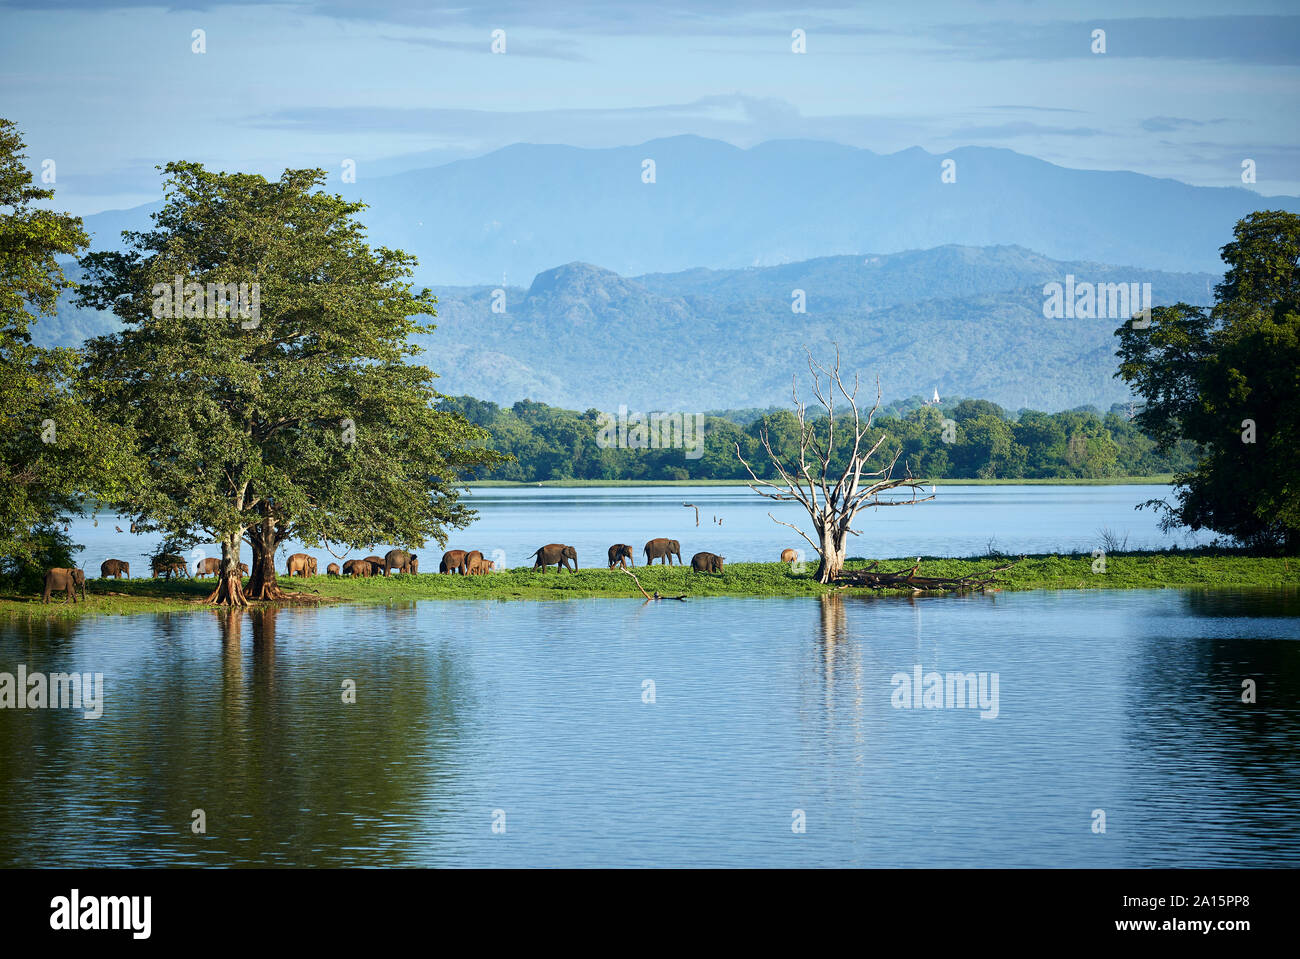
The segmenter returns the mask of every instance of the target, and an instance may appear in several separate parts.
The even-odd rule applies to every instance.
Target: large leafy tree
[[[1202,454],[1192,470],[1178,475],[1174,503],[1152,501],[1165,510],[1164,524],[1223,532],[1252,547],[1293,551],[1300,546],[1300,216],[1282,210],[1253,213],[1235,225],[1233,240],[1221,249],[1227,270],[1211,309],[1179,304],[1153,310],[1149,329],[1127,324],[1119,329],[1120,374],[1146,401],[1134,420],[1167,451],[1182,437],[1198,445]]]
[[[118,432],[97,424],[72,387],[77,355],[70,349],[45,350],[31,344],[30,329],[39,316],[55,314],[60,293],[71,287],[58,258],[74,254],[88,242],[79,218],[34,206],[53,197],[54,190],[36,186],[24,162],[24,142],[14,123],[0,118],[0,491],[0,573],[31,582],[24,572],[48,565],[66,565],[72,545],[61,531],[69,516],[82,510],[82,495],[96,488],[110,492],[130,481],[130,463]]]
[[[446,527],[464,525],[472,517],[455,490],[462,471],[498,459],[480,448],[487,435],[454,413],[437,410],[432,372],[408,361],[418,352],[408,337],[433,330],[418,318],[434,315],[435,298],[408,282],[415,260],[400,251],[370,246],[355,216],[365,207],[322,191],[324,170],[288,170],[275,182],[254,175],[213,173],[194,162],[168,163],[165,201],[150,232],[124,233],[127,250],[87,255],[81,304],[114,311],[125,323],[124,331],[89,342],[84,376],[101,412],[131,429],[150,465],[149,481],[121,496],[117,505],[137,518],[137,526],[183,537],[202,532],[222,545],[221,572],[210,603],[241,605],[247,601],[238,570],[241,540],[253,544],[252,594],[260,599],[277,597],[274,547],[288,535],[358,547],[381,541],[418,548],[430,537],[445,543]],[[250,294],[234,309],[219,294],[243,283]]]

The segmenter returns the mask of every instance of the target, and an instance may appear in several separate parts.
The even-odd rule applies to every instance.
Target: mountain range
[[[1129,398],[1125,385],[1114,379],[1116,319],[1044,319],[1044,285],[1055,282],[1150,283],[1153,303],[1209,304],[1215,276],[1207,273],[1179,274],[1077,261],[1057,261],[1017,246],[976,248],[950,245],[922,251],[818,258],[779,266],[738,270],[695,269],[630,277],[588,263],[571,263],[540,272],[528,287],[434,287],[439,299],[436,333],[418,338],[427,364],[440,374],[439,390],[508,404],[522,398],[570,408],[695,411],[786,404],[793,374],[807,373],[805,347],[824,360],[838,343],[847,369],[880,381],[886,401],[937,391],[991,399],[1013,411],[1025,407],[1054,411],[1091,403],[1103,409]],[[113,316],[72,309],[65,298],[58,317],[38,322],[33,337],[40,345],[69,345],[119,327]],[[800,291],[804,312],[793,311]]]
[[[773,141],[746,149],[699,137],[681,136],[607,150],[527,143],[425,169],[371,177],[360,167],[356,182],[326,187],[368,204],[360,215],[373,242],[417,255],[417,281],[440,295],[438,331],[424,342],[443,391],[509,403],[525,397],[562,407],[688,411],[768,406],[788,400],[791,375],[806,370],[805,346],[824,358],[837,343],[848,368],[880,379],[886,400],[937,391],[991,399],[1008,408],[1059,409],[1126,401],[1128,389],[1113,377],[1116,319],[1044,319],[1044,285],[1073,275],[1082,282],[1151,284],[1154,303],[1208,303],[1222,268],[1217,254],[1240,217],[1260,208],[1300,209],[1297,197],[1264,197],[1240,187],[1201,188],[1126,172],[1073,170],[1003,149],[963,148],[939,156],[916,148],[888,155],[821,141]],[[37,324],[37,343],[68,346],[117,326],[114,318],[72,308],[65,296],[58,317]],[[150,205],[86,217],[94,249],[118,248],[120,230],[147,228]],[[955,182],[943,182],[941,165],[948,160]]]
[[[695,136],[678,136],[625,147],[592,149],[560,145],[515,144],[478,157],[395,174],[370,176],[362,163],[353,183],[342,183],[340,170],[330,171],[329,189],[369,204],[361,216],[373,241],[417,255],[424,284],[518,283],[562,262],[590,262],[625,276],[703,268],[724,269],[769,266],[868,250],[886,254],[950,244],[974,246],[1019,245],[1057,259],[1129,264],[1170,271],[1221,271],[1218,253],[1238,219],[1256,209],[1300,210],[1296,197],[1264,197],[1239,185],[1238,170],[1225,170],[1225,187],[1200,187],[1128,172],[1069,169],[1006,149],[963,147],[941,155],[914,148],[887,155],[824,141],[772,140],[747,149]],[[152,205],[87,216],[98,249],[115,247],[122,228],[145,228]],[[951,161],[952,183],[941,179],[944,161]]]

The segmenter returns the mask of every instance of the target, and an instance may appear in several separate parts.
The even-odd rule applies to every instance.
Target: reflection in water
[[[1132,591],[905,598],[832,594],[818,599],[436,603],[217,611],[0,625],[0,670],[103,672],[106,710],[99,721],[61,710],[0,710],[0,865],[148,864],[375,865],[1208,865],[1296,865],[1300,856],[1300,625],[1293,595]],[[963,709],[895,709],[890,677],[917,664],[927,669],[999,673],[1002,705],[995,721]],[[1088,828],[1091,809],[1106,808],[1111,831],[1100,840]],[[809,832],[790,841],[793,809],[805,810]],[[495,809],[507,810],[508,835],[490,832]],[[1256,681],[1258,702],[1241,702],[1243,679]],[[657,684],[656,702],[641,699],[646,677]],[[206,834],[189,828],[198,809],[206,814]]]

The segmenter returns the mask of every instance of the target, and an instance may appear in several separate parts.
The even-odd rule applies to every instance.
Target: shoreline
[[[609,480],[564,479],[534,482],[495,480],[478,480],[465,483],[467,488],[573,488],[596,487],[747,487],[751,481],[739,479],[653,480]],[[1134,485],[1165,486],[1173,484],[1173,474],[1158,474],[1151,476],[1088,478],[984,479],[917,479],[921,485],[974,486],[1056,485],[1063,486],[1111,486]]]
[[[1093,573],[1094,558],[1088,554],[1028,556],[998,576],[989,591],[1120,589],[1195,589],[1300,590],[1300,557],[1261,557],[1204,550],[1199,552],[1121,553],[1107,555],[1105,572]],[[378,604],[424,600],[527,601],[603,598],[645,601],[630,577],[604,568],[582,568],[577,572],[536,572],[523,568],[474,577],[430,573],[353,580],[322,576],[279,581],[282,589],[295,591],[298,598],[272,603],[253,603],[248,608],[298,608],[339,603]],[[88,601],[68,604],[62,596],[42,605],[39,595],[0,595],[0,620],[36,622],[92,616],[227,610],[203,603],[213,586],[207,580],[88,580]],[[911,596],[911,589],[878,590],[823,585],[813,580],[814,563],[801,573],[792,572],[785,563],[730,563],[721,574],[692,573],[689,566],[634,567],[642,586],[665,596],[763,598],[817,597],[832,593]],[[1007,562],[1007,557],[955,558],[921,557],[922,576],[969,576]],[[881,569],[904,569],[916,562],[914,558],[881,560]],[[861,569],[868,561],[851,559],[845,569]]]

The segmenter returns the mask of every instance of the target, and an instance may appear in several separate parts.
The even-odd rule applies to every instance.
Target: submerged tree
[[[130,429],[150,466],[148,480],[117,499],[115,505],[136,518],[136,527],[185,537],[201,530],[221,544],[222,560],[212,604],[246,604],[239,571],[240,543],[247,537],[254,545],[251,591],[255,598],[277,598],[274,549],[291,528],[308,543],[327,539],[353,545],[387,541],[414,548],[471,518],[455,490],[462,471],[495,459],[481,447],[487,435],[458,416],[434,410],[433,372],[406,360],[419,352],[407,339],[433,329],[416,318],[435,315],[432,294],[413,291],[409,280],[415,260],[401,251],[369,246],[356,216],[364,207],[323,192],[324,170],[287,170],[277,182],[253,175],[213,173],[193,162],[168,164],[166,197],[152,231],[124,234],[128,251],[91,254],[82,261],[90,281],[80,302],[117,313],[127,329],[88,343],[84,379],[101,415]]]
[[[838,347],[833,365],[828,368],[808,356],[813,394],[825,416],[810,420],[808,406],[799,400],[797,381],[792,390],[798,427],[795,450],[783,454],[775,448],[766,427],[760,433],[760,442],[780,482],[759,478],[736,444],[736,454],[751,478],[750,488],[771,500],[799,502],[808,512],[817,541],[810,538],[801,528],[769,516],[776,522],[795,530],[821,557],[816,579],[826,584],[841,574],[845,563],[847,535],[859,535],[852,525],[859,511],[875,507],[917,504],[931,499],[909,473],[897,479],[893,475],[901,450],[873,470],[871,460],[886,444],[889,436],[883,431],[873,438],[873,419],[881,404],[878,381],[874,407],[863,417],[858,405],[859,380],[855,377],[851,391],[841,379]],[[911,490],[911,498],[881,499],[881,494],[894,489]],[[847,403],[848,409],[836,418],[836,393]]]

